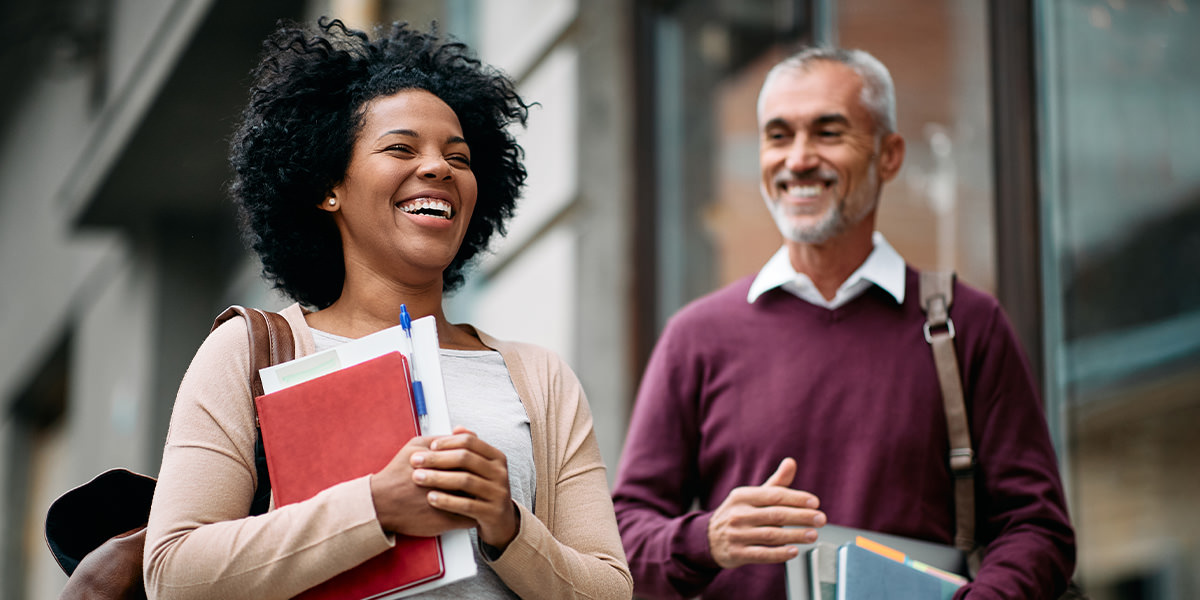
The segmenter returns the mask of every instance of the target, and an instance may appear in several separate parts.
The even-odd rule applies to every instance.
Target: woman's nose
[[[419,169],[418,174],[420,177],[428,179],[450,179],[452,170],[446,160],[442,156],[426,158]]]

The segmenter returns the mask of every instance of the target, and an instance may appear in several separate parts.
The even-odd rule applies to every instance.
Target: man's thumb
[[[790,486],[794,479],[797,468],[796,462],[793,458],[789,457],[783,459],[777,469],[765,482],[763,486],[779,486],[786,487]]]

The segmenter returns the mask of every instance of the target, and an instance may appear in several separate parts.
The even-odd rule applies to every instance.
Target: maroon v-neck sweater
[[[830,522],[951,544],[954,536],[953,493],[945,418],[931,351],[923,336],[916,272],[909,267],[903,305],[877,286],[839,309],[823,309],[776,288],[748,304],[749,277],[685,306],[668,324],[655,349],[640,387],[614,495],[619,525],[638,593],[647,597],[786,598],[782,565],[755,565],[721,571],[712,560],[705,535],[710,515],[734,487],[762,484],[785,457],[795,457],[799,469],[792,487],[816,493]],[[977,539],[991,543],[983,571],[969,589],[971,598],[1057,598],[1074,568],[1074,538],[1042,409],[1026,360],[997,301],[985,294],[957,283],[951,315],[957,329],[956,345],[977,457]]]

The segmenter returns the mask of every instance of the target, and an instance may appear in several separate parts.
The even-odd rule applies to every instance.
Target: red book
[[[407,359],[400,352],[393,352],[257,398],[256,402],[274,500],[277,507],[302,501],[333,485],[381,470],[402,446],[419,431],[413,404]],[[375,599],[442,576],[444,569],[439,539],[398,535],[393,548],[296,596],[307,600],[328,599]]]

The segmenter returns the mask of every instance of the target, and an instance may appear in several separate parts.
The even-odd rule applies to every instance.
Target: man
[[[881,185],[897,176],[906,148],[895,128],[894,89],[886,67],[864,52],[812,48],[783,61],[768,74],[758,101],[762,194],[786,242],[761,271],[688,305],[672,318],[655,348],[640,388],[614,495],[619,526],[640,597],[785,598],[784,561],[798,555],[793,543],[813,542],[826,522],[951,544],[955,534],[953,477],[948,468],[948,434],[934,362],[921,328],[925,320],[917,295],[918,275],[874,229]],[[993,297],[956,283],[951,316],[957,330],[956,346],[976,456],[976,537],[988,547],[977,579],[958,593],[973,598],[1058,598],[1074,568],[1074,538],[1043,413],[1026,360],[1003,312]]]

